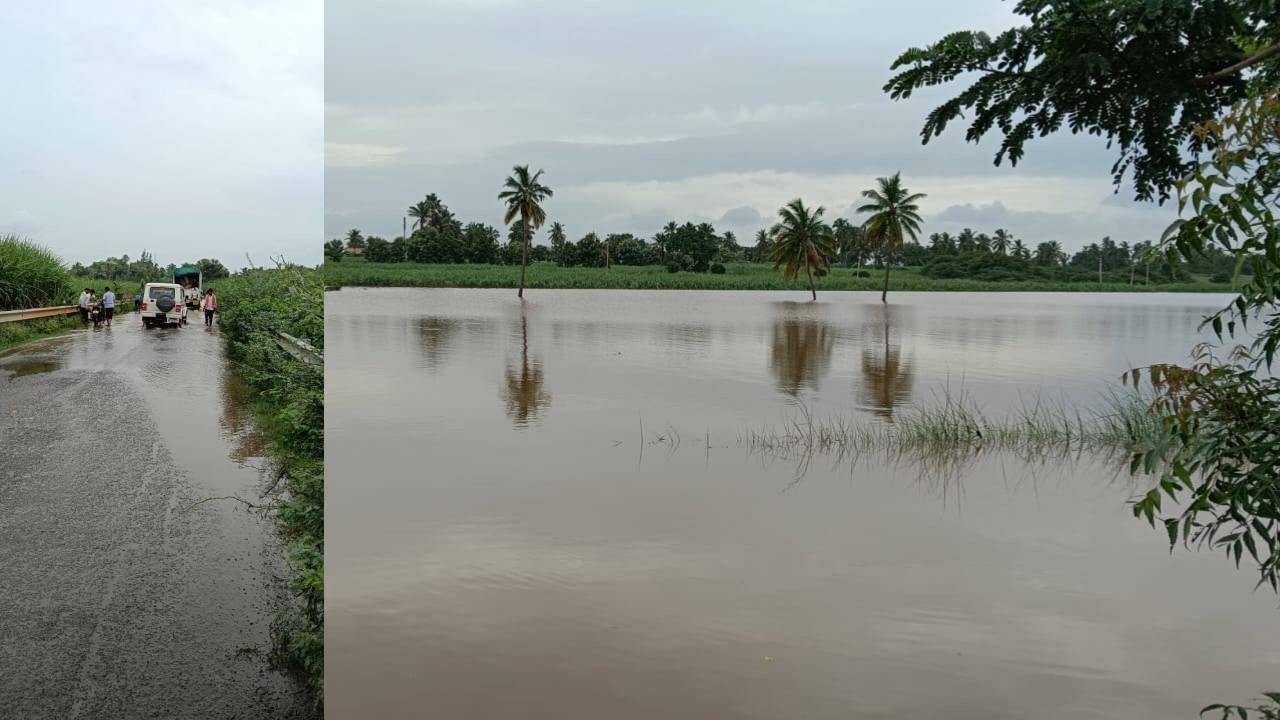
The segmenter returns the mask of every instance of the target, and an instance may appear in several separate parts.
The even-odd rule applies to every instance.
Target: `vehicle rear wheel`
[[[151,329],[153,322],[149,319],[143,318],[142,322],[145,329]]]

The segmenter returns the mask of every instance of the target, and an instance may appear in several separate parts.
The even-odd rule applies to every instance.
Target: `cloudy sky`
[[[429,192],[437,192],[462,220],[500,223],[499,185],[514,163],[543,168],[556,195],[546,208],[576,238],[589,231],[651,234],[668,220],[710,220],[745,239],[771,220],[778,207],[796,196],[827,206],[830,216],[845,215],[875,177],[901,170],[910,189],[925,192],[926,232],[1005,228],[1028,241],[1059,240],[1070,250],[1109,234],[1117,240],[1149,239],[1168,223],[1171,211],[1132,203],[1128,193],[1113,197],[1109,174],[1111,155],[1097,139],[1064,137],[1038,141],[1018,168],[992,167],[995,138],[977,146],[964,143],[962,127],[922,148],[918,133],[924,117],[945,94],[925,92],[905,102],[890,102],[880,89],[898,52],[960,29],[1001,29],[1013,23],[1009,2],[997,0],[910,0],[894,3],[830,0],[768,3],[739,0],[608,2],[597,0],[328,0],[326,7],[326,237],[336,237],[353,227],[385,237],[398,236],[405,208]]]
[[[0,233],[16,232],[51,247],[70,263],[150,250],[162,264],[214,256],[233,268],[244,265],[247,252],[258,265],[276,256],[313,264],[321,259],[323,194],[323,6],[321,0],[216,0],[176,3],[157,0],[8,0],[0,3],[0,24],[7,32],[0,46],[0,87],[4,87],[0,126]]]

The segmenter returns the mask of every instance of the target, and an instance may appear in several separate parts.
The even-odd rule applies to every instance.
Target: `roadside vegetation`
[[[67,304],[67,297],[73,294],[74,284],[61,260],[51,251],[41,245],[15,235],[2,235],[0,239],[0,311],[45,307]],[[35,340],[63,333],[82,326],[77,315],[0,323],[0,351]]]
[[[50,250],[29,240],[13,235],[2,235],[0,239],[0,311],[55,306],[71,292],[71,278],[62,261]]]
[[[248,385],[259,428],[270,438],[277,480],[286,491],[274,510],[281,535],[288,544],[288,557],[291,569],[290,587],[298,601],[279,616],[276,629],[276,659],[302,669],[314,690],[317,703],[323,699],[324,597],[324,469],[323,365],[303,362],[286,353],[275,343],[281,331],[323,349],[323,285],[318,270],[283,264],[274,269],[249,269],[218,283],[220,313],[219,328],[236,371]]]

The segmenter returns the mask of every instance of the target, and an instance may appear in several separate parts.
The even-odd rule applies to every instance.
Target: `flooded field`
[[[532,291],[522,307],[509,290],[346,290],[326,294],[328,659],[325,704],[334,717],[549,718],[973,718],[1192,717],[1210,701],[1245,701],[1280,685],[1280,602],[1218,553],[1168,552],[1164,534],[1133,519],[1127,503],[1137,487],[1111,464],[1088,456],[1034,466],[997,453],[979,458],[952,477],[876,457],[799,459],[754,451],[741,441],[748,429],[785,424],[804,414],[865,424],[890,423],[913,406],[961,391],[995,416],[1039,399],[1094,406],[1130,366],[1185,359],[1202,316],[1227,298],[1201,295],[895,294],[886,309],[872,293],[826,293],[816,305],[765,292]]]

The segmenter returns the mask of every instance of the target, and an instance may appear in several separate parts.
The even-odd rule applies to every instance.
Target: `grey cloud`
[[[757,226],[763,223],[763,219],[759,212],[753,207],[749,206],[741,206],[724,212],[717,222],[724,224],[738,226]]]
[[[997,200],[985,205],[979,205],[971,203],[949,206],[933,217],[937,221],[947,223],[971,223],[987,225],[995,225],[1008,219],[1009,212],[1001,201]]]
[[[986,232],[1002,227],[1031,245],[1044,241],[1058,241],[1070,252],[1109,235],[1115,241],[1154,241],[1172,218],[1167,214],[1152,213],[1148,210],[1124,206],[1102,212],[1078,211],[1054,212],[1017,210],[1006,206],[1001,200],[983,204],[968,203],[950,206],[927,219],[927,232],[957,232],[965,228]]]

